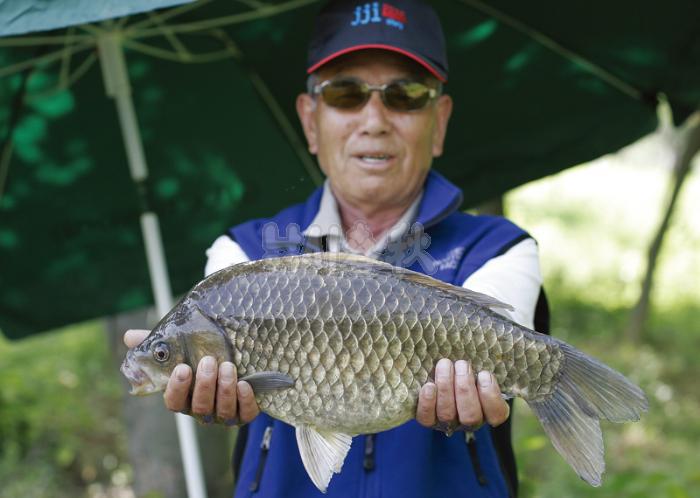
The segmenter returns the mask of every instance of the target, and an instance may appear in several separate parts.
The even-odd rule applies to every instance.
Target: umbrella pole
[[[172,306],[172,295],[157,215],[148,209],[145,182],[148,172],[138,125],[131,97],[130,87],[119,32],[101,34],[98,41],[101,63],[107,95],[115,100],[132,178],[139,192],[142,202],[141,226],[146,252],[150,277],[158,315],[162,318]],[[206,493],[200,455],[197,442],[194,419],[181,414],[175,415],[185,479],[189,498],[206,498]]]

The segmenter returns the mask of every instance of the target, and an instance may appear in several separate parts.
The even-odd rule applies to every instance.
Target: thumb
[[[150,332],[149,330],[141,329],[131,329],[126,331],[123,337],[124,344],[129,348],[133,348],[137,346],[147,337]]]

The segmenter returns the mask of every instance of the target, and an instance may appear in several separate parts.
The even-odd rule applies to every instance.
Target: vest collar
[[[462,191],[434,169],[430,169],[425,181],[422,198],[419,206],[416,221],[426,228],[435,225],[457,210],[462,205],[463,199]],[[305,206],[302,230],[306,230],[314,219],[319,209],[323,191],[323,185],[315,190],[307,201]]]
[[[457,210],[462,205],[463,199],[463,195],[461,190],[436,171],[431,169],[426,179],[424,186],[424,194],[420,204],[416,221],[421,224],[426,228],[435,225]]]

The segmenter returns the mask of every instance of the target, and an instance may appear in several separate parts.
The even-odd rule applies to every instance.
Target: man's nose
[[[389,111],[384,104],[378,91],[372,91],[369,99],[362,109],[362,122],[361,126],[362,132],[371,135],[379,135],[387,133],[390,129],[391,125],[388,115]]]

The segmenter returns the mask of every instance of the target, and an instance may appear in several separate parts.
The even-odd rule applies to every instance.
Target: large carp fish
[[[333,474],[340,471],[354,435],[388,430],[414,418],[420,388],[432,378],[435,365],[442,358],[471,361],[473,371],[492,371],[505,397],[522,397],[535,413],[554,446],[582,479],[595,486],[600,485],[605,463],[600,419],[616,422],[636,420],[649,407],[643,391],[619,373],[564,342],[520,326],[494,310],[511,308],[495,298],[441,282],[425,275],[360,256],[320,253],[269,259],[235,265],[215,273],[198,283],[160,322],[142,343],[129,351],[121,369],[132,385],[132,394],[143,395],[163,390],[175,365],[187,363],[194,369],[205,354],[234,364],[241,379],[250,381],[260,410],[295,427],[301,459],[313,483],[324,492]]]

